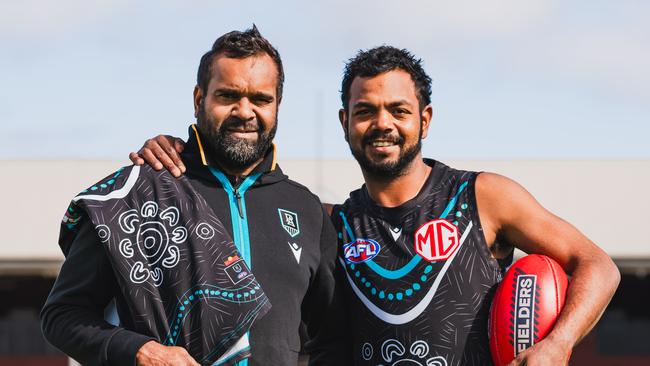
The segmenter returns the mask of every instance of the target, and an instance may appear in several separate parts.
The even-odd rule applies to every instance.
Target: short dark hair
[[[350,99],[350,90],[353,80],[357,77],[373,77],[385,72],[400,69],[410,74],[415,86],[420,109],[431,103],[431,79],[426,73],[423,68],[421,59],[418,59],[407,50],[384,45],[367,50],[361,50],[352,58],[346,63],[341,87],[341,98],[344,110],[347,110]]]
[[[221,36],[214,43],[211,49],[202,56],[197,74],[197,86],[206,93],[211,76],[211,67],[214,59],[218,54],[223,54],[230,58],[236,58],[241,59],[265,53],[269,55],[275,63],[278,69],[277,92],[278,100],[280,100],[282,95],[284,78],[284,73],[281,58],[276,48],[265,38],[260,33],[256,26],[253,23],[253,27],[244,31],[232,31]]]

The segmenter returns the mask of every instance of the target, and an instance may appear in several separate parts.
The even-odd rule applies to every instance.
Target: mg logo
[[[442,219],[437,219],[426,223],[419,228],[415,234],[415,251],[426,260],[431,261],[447,260],[457,249],[459,245],[458,232],[457,227],[446,220]]]

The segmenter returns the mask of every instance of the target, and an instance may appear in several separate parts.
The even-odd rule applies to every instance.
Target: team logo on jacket
[[[278,211],[280,218],[282,226],[288,234],[292,237],[297,236],[300,232],[298,218],[297,214],[293,212],[283,209],[278,208]]]
[[[438,219],[428,222],[423,225],[416,231],[414,241],[415,251],[421,256],[428,261],[433,261],[446,260],[459,248],[458,228],[454,225],[446,220],[442,219]]]
[[[367,261],[372,259],[380,252],[381,248],[378,242],[374,240],[370,239],[357,239],[352,242],[345,245],[343,249],[345,258],[348,262],[355,263],[359,263]]]

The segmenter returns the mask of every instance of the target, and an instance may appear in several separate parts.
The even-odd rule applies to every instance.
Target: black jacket
[[[275,163],[275,149],[271,150],[250,175],[239,181],[222,173],[216,165],[208,165],[198,133],[191,127],[189,139],[182,157],[187,169],[186,175],[192,185],[207,202],[232,236],[238,249],[251,268],[272,304],[271,310],[253,326],[250,332],[251,354],[248,365],[295,365],[300,347],[299,327],[301,320],[305,321],[310,339],[306,345],[312,364],[343,365],[351,360],[346,339],[346,322],[335,276],[342,273],[336,261],[336,235],[317,197],[302,186],[288,179]],[[129,314],[125,313],[124,299],[118,289],[113,271],[95,230],[82,220],[78,226],[79,233],[70,248],[58,278],[42,312],[42,323],[45,336],[54,345],[84,364],[134,364],[134,357],[140,347],[152,337],[129,330]],[[115,328],[103,320],[103,311],[112,298],[116,299],[121,325]]]

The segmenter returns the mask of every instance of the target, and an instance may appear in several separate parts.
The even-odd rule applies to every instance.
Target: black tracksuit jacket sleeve
[[[337,258],[337,240],[336,233],[327,213],[323,210],[323,226],[321,234],[321,259],[319,267],[311,283],[302,305],[303,320],[307,325],[307,331],[309,338],[305,345],[305,350],[310,354],[309,361],[309,366],[324,365],[352,365],[352,351],[349,336],[347,315],[343,297],[344,273]]]
[[[135,365],[135,356],[140,347],[152,338],[111,325],[104,320],[104,310],[109,302],[117,295],[117,283],[102,244],[88,220],[82,220],[79,225],[79,231],[71,246],[55,283],[41,313],[41,324],[44,335],[51,344],[84,365]]]

